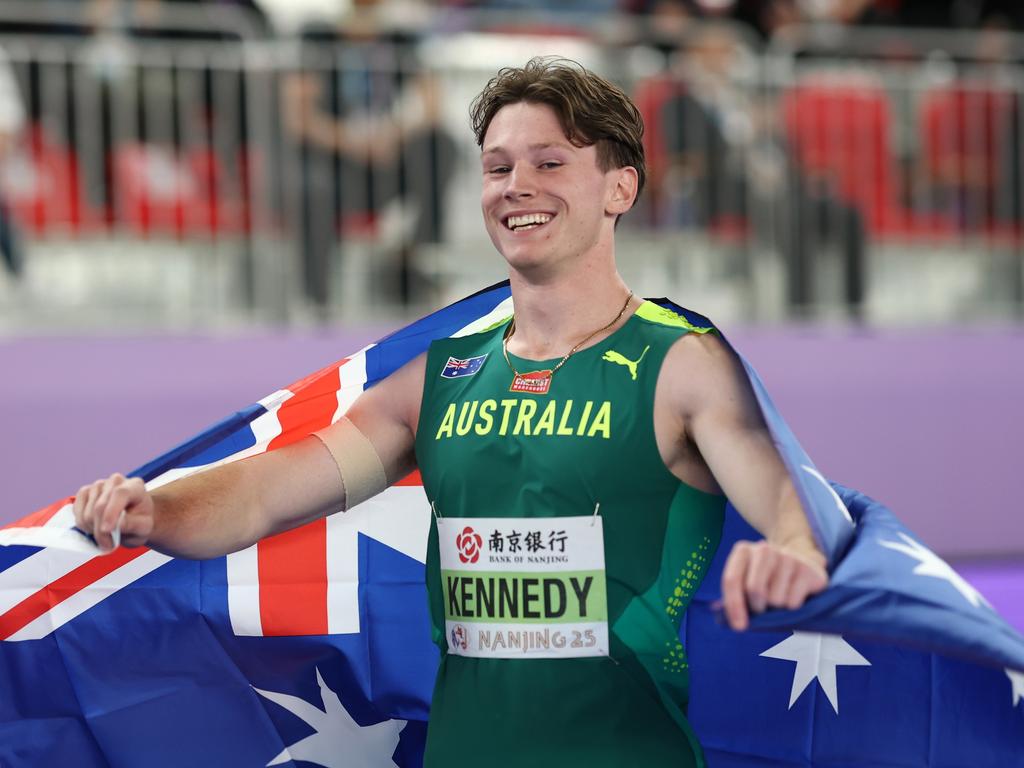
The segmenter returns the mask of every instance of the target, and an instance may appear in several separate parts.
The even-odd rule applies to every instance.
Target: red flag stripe
[[[322,635],[328,633],[327,596],[327,521],[322,519],[295,529],[265,539],[258,544],[258,560],[260,619],[264,636]]]
[[[302,440],[314,431],[329,425],[338,405],[338,391],[340,387],[340,376],[338,368],[332,368],[320,372],[315,376],[304,379],[294,391],[294,395],[283,403],[278,412],[278,419],[281,426],[281,433],[268,444],[267,451],[272,451]]]
[[[260,618],[264,636],[326,634],[328,627],[327,605],[326,522],[321,520],[294,530],[285,532],[261,541],[257,548]],[[292,398],[284,402],[278,413],[282,433],[267,446],[269,451],[301,440],[314,431],[329,425],[338,405],[337,394],[341,383],[337,367],[321,371],[301,382]]]
[[[93,558],[29,596],[5,613],[0,616],[0,641],[5,640],[62,602],[95,582],[150,550],[142,547],[132,549],[120,547],[109,554]]]
[[[415,470],[401,480],[394,484],[397,486],[422,486],[423,484],[421,474],[419,470]]]
[[[315,392],[323,391],[318,388],[322,384],[324,379],[335,382],[335,395],[339,386],[339,368],[347,363],[351,358],[344,358],[338,362],[327,366],[289,385],[285,389],[295,394],[291,400],[301,401],[306,399],[306,387],[312,387]]]

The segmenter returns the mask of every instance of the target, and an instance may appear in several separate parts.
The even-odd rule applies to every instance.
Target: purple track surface
[[[1024,560],[1020,561],[955,562],[954,566],[960,574],[986,597],[998,613],[1020,633],[1024,635]]]

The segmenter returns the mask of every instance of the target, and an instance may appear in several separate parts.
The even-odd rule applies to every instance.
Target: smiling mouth
[[[549,222],[554,216],[544,213],[532,213],[518,216],[510,216],[504,220],[505,225],[510,231],[517,232],[525,231],[537,228]]]

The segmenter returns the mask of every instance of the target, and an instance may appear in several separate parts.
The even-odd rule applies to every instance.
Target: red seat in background
[[[910,211],[902,203],[891,136],[892,115],[888,96],[879,83],[866,76],[816,76],[807,79],[783,94],[781,106],[784,129],[796,164],[809,180],[823,182],[836,198],[855,207],[861,212],[868,230],[876,236],[890,237],[911,236],[932,236],[953,233],[952,222],[945,217]]]
[[[226,194],[228,184],[219,159],[211,149],[196,149],[176,152],[173,148],[159,145],[133,143],[120,146],[113,151],[113,162],[117,219],[123,224],[143,235],[207,236],[218,233],[237,233],[244,229],[246,222],[243,207],[236,194]]]
[[[41,124],[34,124],[27,129],[18,147],[4,162],[0,176],[4,200],[21,226],[36,236],[59,235],[99,230],[104,226],[104,216],[101,210],[91,205],[86,195],[75,153],[69,147],[54,139]]]
[[[1017,206],[1016,202],[1006,197],[1001,186],[1007,175],[1019,172],[1012,164],[1011,142],[1020,140],[1017,111],[1020,107],[1016,93],[984,83],[956,83],[946,87],[930,89],[923,94],[919,107],[919,130],[924,178],[937,194],[952,192],[973,197],[973,204],[981,207],[981,215],[972,222],[963,221],[963,212],[954,213],[962,229],[976,229],[995,239],[1019,239],[1021,232],[1020,211],[1000,211],[1000,205]],[[964,199],[954,200],[954,205],[964,205]],[[973,175],[974,183],[966,182]]]

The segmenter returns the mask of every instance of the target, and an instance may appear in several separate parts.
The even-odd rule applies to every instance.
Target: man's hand
[[[740,632],[748,628],[750,613],[760,613],[769,608],[795,609],[801,607],[808,597],[823,590],[829,582],[823,555],[812,545],[805,547],[782,546],[763,540],[758,542],[738,541],[730,553],[723,571],[721,588],[725,615],[730,628]]]
[[[105,479],[96,481],[79,489],[73,505],[76,526],[85,533],[92,535],[102,551],[109,552],[115,548],[113,533],[116,529],[120,531],[120,544],[127,546],[140,546],[146,543],[153,529],[155,507],[151,496],[140,478],[128,478],[116,473]]]

